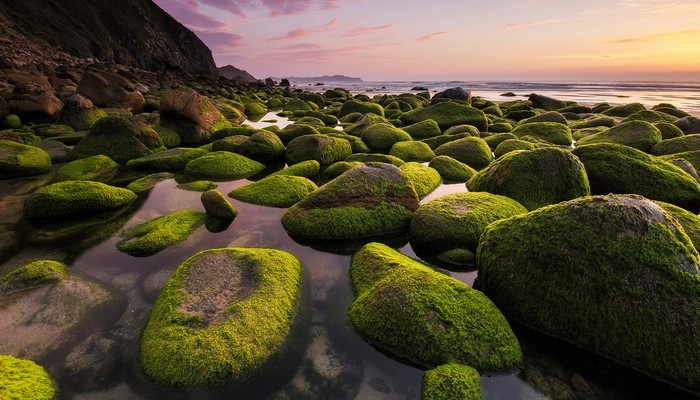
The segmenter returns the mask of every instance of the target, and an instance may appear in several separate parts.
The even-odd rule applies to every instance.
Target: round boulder
[[[130,205],[136,198],[136,194],[132,191],[107,185],[102,183],[89,181],[65,181],[46,186],[27,196],[24,202],[24,214],[27,219],[42,220],[58,217],[81,216],[100,213]]]
[[[32,176],[43,174],[52,171],[52,163],[50,155],[45,151],[37,147],[26,145],[12,141],[6,140],[0,140],[0,179],[5,179]]]

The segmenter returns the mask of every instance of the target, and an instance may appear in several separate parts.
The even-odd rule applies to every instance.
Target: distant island
[[[227,66],[217,68],[219,75],[228,78],[228,79],[241,80],[245,82],[256,82],[257,80],[256,78],[246,71],[235,67],[231,65],[225,65]]]
[[[348,83],[356,83],[363,82],[362,78],[356,77],[350,77],[343,75],[334,75],[330,76],[326,75],[325,76],[315,77],[286,77],[290,83],[323,83],[327,82]],[[281,78],[271,78],[277,81],[281,80]]]

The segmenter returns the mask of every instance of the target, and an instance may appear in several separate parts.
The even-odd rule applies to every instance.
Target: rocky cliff
[[[258,80],[246,71],[235,67],[231,65],[226,65],[226,66],[218,68],[218,72],[220,76],[230,79],[245,82],[255,82]]]
[[[79,58],[93,59],[100,62],[121,64],[155,72],[179,75],[200,75],[216,77],[218,73],[210,51],[197,36],[149,0],[1,0],[0,5],[0,55],[12,64],[30,63],[32,54],[58,61],[66,54]]]

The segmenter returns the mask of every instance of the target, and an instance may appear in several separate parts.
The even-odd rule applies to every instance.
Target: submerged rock
[[[206,218],[206,214],[201,212],[190,210],[182,210],[166,215],[128,229],[121,233],[122,239],[116,245],[119,250],[133,256],[150,256],[187,239],[197,228],[204,224]]]
[[[141,365],[146,375],[155,382],[166,387],[191,389],[218,386],[230,381],[241,382],[264,366],[273,355],[282,350],[297,309],[301,276],[301,263],[291,255],[280,250],[228,248],[202,251],[180,265],[159,296],[142,336],[139,356]]]
[[[522,353],[518,342],[504,317],[487,297],[463,283],[440,273],[382,244],[372,243],[366,245],[353,256],[350,268],[351,280],[357,297],[348,310],[348,318],[355,329],[367,340],[391,351],[396,354],[419,362],[424,365],[434,366],[452,362],[464,363],[482,372],[509,371],[522,363]]]
[[[313,239],[349,239],[375,236],[406,230],[409,226],[411,215],[419,206],[418,198],[413,187],[404,173],[392,165],[375,163],[359,166],[351,169],[307,196],[287,211],[282,218],[282,223],[286,231],[298,237]]]
[[[168,150],[158,152],[130,160],[126,164],[127,167],[139,170],[148,170],[161,172],[168,171],[183,171],[188,163],[193,160],[209,153],[207,150],[200,148],[173,148]]]
[[[57,390],[55,385],[51,377],[44,368],[29,360],[18,359],[10,355],[0,355],[0,398],[7,399],[44,400],[52,400],[56,398]]]
[[[7,140],[0,140],[0,179],[5,179],[32,176],[46,173],[52,171],[52,163],[50,155],[45,151],[37,147],[22,144]]]
[[[551,335],[559,337],[650,374],[695,391],[700,388],[700,374],[696,367],[700,350],[700,318],[697,312],[697,305],[700,298],[698,255],[687,235],[673,217],[651,201],[635,195],[606,195],[581,198],[543,208],[534,212],[493,223],[482,236],[477,256],[481,288],[510,317]]]
[[[136,198],[136,194],[132,191],[107,185],[102,183],[89,181],[65,181],[46,186],[27,196],[24,202],[24,214],[27,219],[36,220],[46,220],[56,217],[64,217],[92,215],[124,207],[132,203]]]

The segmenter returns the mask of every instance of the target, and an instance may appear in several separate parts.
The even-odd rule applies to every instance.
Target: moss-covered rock
[[[528,98],[533,107],[549,111],[560,109],[565,107],[568,105],[565,101],[556,99],[546,96],[532,93]]]
[[[345,161],[352,162],[360,162],[364,163],[377,162],[391,164],[398,167],[402,165],[404,162],[403,160],[397,157],[391,155],[379,154],[362,153],[358,154],[353,154],[345,159]]]
[[[301,276],[301,263],[291,255],[280,250],[228,248],[209,250],[198,253],[180,265],[159,296],[142,336],[139,355],[141,366],[148,377],[163,386],[179,388],[196,388],[216,386],[231,381],[243,381],[260,368],[276,353],[283,349],[287,334],[296,314]]]
[[[154,127],[154,129],[162,141],[165,148],[169,149],[176,148],[180,146],[182,141],[180,137],[174,130],[158,125]]]
[[[518,150],[531,150],[536,148],[535,144],[524,140],[516,139],[509,139],[500,143],[494,150],[494,155],[497,159],[510,152]]]
[[[683,131],[675,125],[671,123],[665,122],[661,122],[653,125],[660,131],[662,136],[662,140],[665,140],[680,137],[684,135]]]
[[[301,111],[309,111],[313,110],[312,105],[307,102],[301,99],[292,99],[286,103],[283,108],[284,111],[292,112]]]
[[[408,126],[404,126],[402,129],[411,136],[415,140],[425,139],[438,136],[441,134],[441,130],[437,122],[431,119],[426,119],[419,122]]]
[[[337,118],[341,118],[352,113],[357,112],[363,114],[371,113],[383,117],[385,116],[384,109],[380,104],[352,99],[343,103]]]
[[[307,196],[287,211],[282,218],[282,224],[289,233],[299,237],[313,239],[348,239],[370,237],[402,231],[408,228],[412,214],[419,206],[418,197],[413,186],[409,182],[406,176],[400,169],[389,164],[377,164],[359,166],[351,169]]]
[[[163,172],[166,171],[182,171],[190,161],[210,153],[206,150],[201,148],[175,148],[158,152],[127,161],[126,165],[130,168],[138,170],[146,170]]]
[[[348,310],[347,314],[352,325],[365,339],[401,356],[414,360],[428,366],[434,366],[452,362],[467,364],[482,372],[509,371],[522,363],[522,353],[518,342],[506,320],[489,299],[480,292],[455,279],[440,273],[382,244],[372,243],[366,245],[353,256],[350,267],[351,281],[357,297]]]
[[[632,121],[619,124],[607,130],[597,134],[591,135],[581,139],[577,142],[577,146],[598,143],[613,143],[620,144],[635,148],[648,153],[650,152],[652,148],[662,140],[660,131],[653,125],[647,122],[641,121]]]
[[[517,139],[517,136],[509,132],[490,134],[489,136],[483,137],[484,141],[488,144],[491,149],[495,149],[498,145],[504,141],[511,139]]]
[[[451,135],[443,135],[432,138],[425,139],[419,140],[429,145],[430,148],[434,150],[444,144],[461,139],[470,137],[469,133],[459,133]]]
[[[410,135],[404,131],[389,124],[380,123],[378,124],[373,124],[368,127],[362,132],[361,137],[362,141],[367,145],[370,150],[378,152],[388,152],[394,144],[403,141],[410,141],[412,140]]]
[[[700,248],[700,217],[697,215],[678,206],[660,201],[653,201],[676,219],[683,228],[685,232],[688,236],[696,249]]]
[[[279,131],[275,133],[281,140],[286,146],[289,142],[298,137],[308,135],[318,135],[319,131],[315,128],[311,126],[307,125],[299,124],[300,125],[294,124],[285,127]]]
[[[488,126],[488,132],[495,133],[504,133],[511,132],[514,128],[512,124],[508,122],[503,121],[499,121],[493,123]]]
[[[45,151],[37,147],[26,145],[12,141],[6,140],[0,140],[0,179],[5,179],[38,175],[52,171],[52,163],[50,155]]]
[[[369,114],[362,115],[354,122],[350,125],[344,127],[344,132],[349,134],[354,135],[359,137],[363,131],[371,125],[380,123],[391,124],[389,120],[379,115],[372,113],[367,113]]]
[[[270,175],[282,175],[297,176],[304,177],[313,181],[315,181],[319,178],[320,168],[320,163],[316,160],[307,160],[287,167]]]
[[[110,180],[114,175],[120,166],[107,156],[101,155],[97,155],[69,162],[60,168],[57,173],[58,180],[84,180],[105,182]]]
[[[163,143],[159,136],[153,129],[137,120],[121,116],[110,116],[101,119],[92,127],[88,133],[73,149],[67,156],[69,161],[100,154],[105,155],[120,164],[124,164],[129,160],[147,155],[155,151],[163,149]]]
[[[89,181],[65,181],[46,186],[27,196],[24,202],[24,215],[27,219],[42,220],[58,217],[82,216],[96,214],[120,208],[131,204],[136,198],[136,194],[132,191],[107,185],[102,183]]]
[[[472,368],[463,364],[451,363],[439,366],[431,370],[425,372],[422,382],[421,391],[421,400],[452,400],[456,399],[465,400],[481,400],[480,387],[480,376],[478,372]]]
[[[310,180],[304,177],[288,175],[272,175],[261,180],[235,189],[229,193],[229,196],[245,202],[266,206],[284,208],[290,207],[318,188],[316,184]]]
[[[512,130],[511,133],[519,138],[526,136],[533,136],[553,144],[569,146],[573,143],[572,133],[569,127],[564,124],[556,122],[530,122],[525,124],[519,125]]]
[[[669,162],[672,162],[676,160],[681,160],[686,161],[692,164],[696,171],[700,171],[700,151],[691,151],[689,152],[685,152],[659,156],[659,158]]]
[[[609,108],[601,112],[604,115],[616,117],[627,117],[635,113],[646,110],[642,104],[638,103],[629,103],[631,104],[620,105]]]
[[[595,114],[587,118],[572,122],[568,126],[573,130],[600,127],[612,127],[616,125],[617,121],[612,117]]]
[[[117,243],[117,248],[121,251],[134,256],[150,256],[178,243],[183,241],[199,227],[204,224],[207,215],[201,212],[190,210],[182,210],[166,215],[128,229],[119,234],[123,239]]]
[[[216,189],[219,185],[211,181],[205,180],[198,180],[196,181],[188,182],[184,183],[180,183],[177,187],[184,190],[201,192],[205,192],[209,190]]]
[[[0,294],[5,294],[11,292],[53,283],[57,282],[67,276],[67,266],[63,263],[51,260],[38,260],[17,269],[4,276],[0,277]],[[1,388],[3,383],[0,383]]]
[[[44,368],[29,360],[20,359],[10,355],[0,355],[0,398],[10,400],[54,400],[57,396],[57,389],[51,377]]]
[[[692,134],[675,138],[663,140],[655,145],[651,150],[651,154],[659,156],[659,155],[663,155],[694,151],[700,151],[700,134]]]
[[[471,167],[449,156],[441,155],[442,156],[437,156],[431,160],[428,166],[438,171],[443,180],[454,182],[467,182],[477,171]]]
[[[492,152],[488,145],[483,139],[475,137],[468,137],[443,144],[435,150],[435,155],[447,155],[478,170],[483,168],[489,165],[493,159]]]
[[[563,124],[568,125],[568,121],[561,113],[554,111],[549,111],[520,121],[519,124],[520,125],[531,123],[550,122]]]
[[[700,372],[695,367],[700,346],[700,317],[697,312],[700,290],[697,252],[679,224],[659,206],[639,196],[627,195],[587,196],[493,223],[482,236],[477,255],[479,277],[483,291],[505,313],[514,319],[551,335],[561,338],[678,385],[697,391],[700,386]]]
[[[411,125],[429,119],[436,121],[443,132],[453,126],[464,124],[472,125],[481,131],[487,131],[488,121],[484,113],[478,109],[461,103],[450,101],[445,101],[430,106],[410,111],[402,115],[399,119],[406,125]]]
[[[329,165],[335,162],[343,160],[352,154],[352,149],[350,144],[347,140],[319,134],[320,135],[308,135],[299,137],[292,140],[287,146],[286,159],[288,164],[291,165],[309,160],[316,160],[322,165]]]
[[[214,151],[222,150],[232,151],[242,155],[253,160],[266,164],[272,163],[284,160],[286,149],[281,140],[276,134],[265,130],[261,130],[250,136],[244,138],[241,142],[230,148],[224,148],[217,146],[217,142],[214,143]],[[228,138],[223,140],[225,142]]]
[[[183,145],[202,145],[211,141],[213,133],[222,129],[232,127],[232,123],[227,120],[210,100],[189,88],[181,88],[176,90],[169,90],[163,93],[160,102],[160,125],[173,130],[180,136]],[[239,120],[233,121],[241,123],[244,117],[241,113]]]
[[[593,194],[606,194],[610,193],[627,194],[631,193],[641,195],[651,199],[668,202],[693,211],[700,211],[700,185],[689,175],[679,168],[656,157],[626,146],[611,144],[596,144],[577,147],[573,152],[584,164]]]
[[[430,167],[417,162],[406,162],[399,167],[406,175],[410,183],[412,183],[419,198],[423,198],[440,186],[441,182],[441,176],[438,171]]]
[[[57,123],[71,126],[75,131],[85,131],[90,129],[101,119],[107,117],[107,113],[94,105],[91,100],[77,93],[65,99],[64,104],[58,117]]]
[[[411,243],[437,250],[447,250],[461,248],[476,251],[480,236],[489,224],[498,220],[525,213],[528,211],[518,202],[507,197],[484,192],[465,192],[446,195],[433,200],[423,205],[415,212],[411,222]]]
[[[249,116],[257,116],[266,114],[267,111],[264,104],[262,104],[256,101],[249,101],[244,104],[246,105],[245,106],[244,113]]]
[[[188,162],[185,167],[184,172],[191,176],[212,179],[240,179],[254,174],[264,169],[264,165],[241,155],[234,153],[222,151],[212,152]]]
[[[219,191],[214,189],[203,192],[200,198],[207,214],[213,217],[231,221],[236,217],[237,211]]]
[[[428,162],[434,158],[435,154],[431,148],[425,143],[417,141],[402,141],[394,144],[389,151],[389,154],[399,158],[407,162],[413,161],[416,162]]]
[[[159,173],[151,174],[138,179],[129,183],[125,188],[136,193],[140,193],[145,192],[153,188],[157,184],[168,179],[176,178],[174,174],[167,172],[161,172]]]
[[[538,148],[540,149],[514,151],[504,155],[495,161],[487,168],[478,173],[466,183],[470,191],[484,191],[509,197],[517,201],[529,210],[590,194],[591,192],[584,165],[569,151],[556,148]]]
[[[333,179],[339,176],[344,173],[350,169],[364,164],[364,163],[357,161],[340,161],[328,166],[323,173],[324,176],[329,179]]]
[[[333,133],[330,128],[325,128],[328,130],[322,133],[329,136],[346,140],[350,143],[353,154],[358,153],[366,153],[371,151],[367,145],[362,141],[360,137],[350,135],[346,133],[333,130]]]
[[[630,115],[623,119],[622,122],[637,121],[644,121],[652,123],[665,122],[674,122],[679,118],[663,113],[650,110],[643,110]]]

